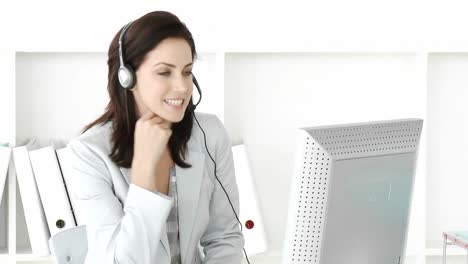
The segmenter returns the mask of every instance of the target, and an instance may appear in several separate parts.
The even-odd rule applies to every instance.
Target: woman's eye
[[[191,73],[193,72],[189,71],[184,73],[186,74],[184,75],[189,76],[193,74]]]
[[[161,75],[166,76],[170,74],[170,72],[162,72],[158,74]]]

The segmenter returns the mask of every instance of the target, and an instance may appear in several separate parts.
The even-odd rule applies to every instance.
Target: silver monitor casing
[[[403,263],[405,254],[408,219],[416,167],[417,153],[423,121],[419,119],[398,120],[320,127],[301,128],[297,130],[295,162],[291,187],[288,216],[283,256],[283,264],[303,263],[326,264],[396,264]]]

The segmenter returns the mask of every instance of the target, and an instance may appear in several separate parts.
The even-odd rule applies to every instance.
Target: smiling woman
[[[181,74],[189,73],[197,55],[194,41],[188,28],[175,16],[168,12],[159,11],[147,14],[139,19],[128,24],[128,28],[123,29],[116,34],[109,48],[108,57],[108,89],[110,100],[105,113],[99,118],[84,128],[83,133],[95,125],[113,120],[113,141],[112,158],[119,166],[130,167],[133,156],[133,149],[134,133],[136,122],[145,112],[151,111],[170,123],[174,136],[170,138],[168,148],[175,163],[184,168],[191,166],[183,161],[193,124],[193,117],[189,114],[191,107],[186,107],[193,104],[191,97],[192,91],[192,77],[181,78]],[[132,71],[133,86],[125,90],[119,82],[120,52],[125,60],[125,66]],[[181,110],[185,108],[185,112],[173,113],[163,104],[163,99],[173,99],[174,93],[185,100]],[[190,68],[180,69],[183,64],[184,68],[188,63]],[[164,66],[165,63],[173,66]]]
[[[176,16],[168,12],[156,10],[126,25],[115,36],[110,46],[108,56],[108,91],[110,100],[104,114],[85,128],[80,136],[69,143],[73,191],[72,195],[80,212],[81,225],[87,225],[88,247],[87,263],[161,263],[165,264],[190,263],[241,263],[244,238],[238,225],[239,197],[235,176],[230,139],[221,121],[214,114],[196,113],[192,98],[193,84],[200,90],[192,71],[196,54],[194,41],[189,30]]]
[[[192,65],[193,67],[191,49],[186,40],[178,38],[166,38],[159,45],[148,53],[145,60],[136,72],[138,82],[132,90],[135,98],[138,109],[137,115],[140,117],[142,113],[149,111],[156,113],[164,119],[173,123],[178,122],[183,119],[184,113],[183,111],[189,103],[189,99],[192,94]]]

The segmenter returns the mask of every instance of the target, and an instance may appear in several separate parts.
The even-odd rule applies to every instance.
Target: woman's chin
[[[177,123],[182,121],[185,113],[178,114],[170,113],[165,113],[162,115],[160,115],[160,117],[172,123]]]
[[[185,112],[186,108],[185,105],[179,106],[173,106],[166,104],[164,104],[161,112],[163,112],[163,116],[162,117],[171,122],[175,123],[179,122],[183,119]]]

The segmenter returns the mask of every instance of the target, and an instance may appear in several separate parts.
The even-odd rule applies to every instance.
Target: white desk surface
[[[258,254],[253,256],[249,256],[249,258],[250,264],[281,264],[282,262],[282,252],[283,251],[280,250],[276,251],[268,251],[264,253]],[[404,260],[406,264],[417,264],[421,263],[420,258],[414,257],[408,257]],[[244,257],[242,264],[248,264]]]
[[[249,256],[249,258],[250,264],[281,264],[282,258],[282,251],[267,251],[267,252],[259,254],[253,256]],[[248,264],[244,256],[243,264]]]

